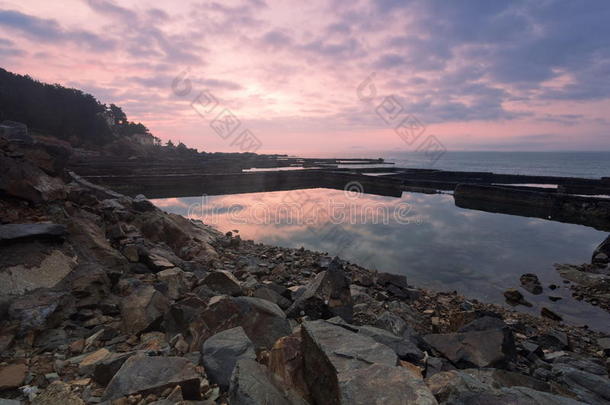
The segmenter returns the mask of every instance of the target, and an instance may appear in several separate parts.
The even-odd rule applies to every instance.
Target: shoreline
[[[497,398],[535,398],[539,403],[556,400],[603,401],[608,381],[608,353],[603,334],[465,298],[452,292],[438,292],[412,287],[403,275],[377,272],[314,251],[276,247],[243,240],[232,233],[223,234],[200,222],[164,212],[142,196],[127,197],[75,177],[62,180],[63,168],[52,165],[53,155],[34,154],[0,139],[0,160],[8,167],[1,210],[7,213],[0,228],[3,271],[3,320],[0,330],[0,397],[35,403],[43,400],[68,403],[155,403],[176,403],[182,400],[199,400],[205,403],[247,403],[246,398],[276,398],[276,404],[330,403],[324,395],[349,396],[358,391],[364,397],[391,391],[393,404],[406,399],[423,403],[442,403],[478,392]],[[474,377],[476,390],[459,382]],[[574,380],[574,375],[585,376],[591,384]],[[378,382],[379,372],[391,378]],[[318,381],[317,374],[329,377]]]

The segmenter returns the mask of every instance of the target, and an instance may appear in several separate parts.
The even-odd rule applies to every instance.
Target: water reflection
[[[223,232],[238,229],[242,238],[275,245],[324,251],[370,268],[404,274],[413,285],[445,291],[455,290],[464,295],[484,301],[504,304],[503,291],[511,287],[518,287],[520,274],[536,273],[545,289],[542,295],[534,295],[520,289],[534,307],[518,309],[539,314],[542,304],[561,314],[565,320],[574,324],[586,323],[595,329],[610,331],[610,317],[605,311],[574,299],[553,267],[554,263],[583,263],[588,261],[593,250],[608,235],[588,227],[529,218],[463,209],[455,206],[452,196],[403,193],[402,198],[395,198],[325,189],[299,190],[203,197],[174,198],[154,200],[155,204],[167,211],[200,219],[215,226]],[[548,295],[564,297],[561,301],[551,302]],[[551,292],[547,286],[552,283],[562,287]]]

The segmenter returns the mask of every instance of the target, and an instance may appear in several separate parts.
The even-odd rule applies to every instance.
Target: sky
[[[0,0],[0,66],[10,71],[90,92],[103,103],[114,103],[122,107],[131,120],[143,122],[155,136],[207,151],[238,151],[250,148],[259,152],[284,153],[343,153],[364,156],[376,150],[413,151],[431,146],[445,150],[610,150],[610,0],[463,0],[292,1],[268,0],[205,1],[67,0],[60,1]]]

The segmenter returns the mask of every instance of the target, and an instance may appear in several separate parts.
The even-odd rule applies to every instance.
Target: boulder
[[[322,320],[304,322],[301,327],[302,345],[304,363],[305,379],[314,402],[329,404],[340,404],[345,386],[340,385],[341,378],[345,378],[357,370],[366,368],[373,364],[379,364],[394,368],[399,361],[393,350],[382,344],[375,342],[372,338],[352,332],[344,328]],[[376,389],[371,385],[372,390]],[[366,390],[366,386],[361,389]]]
[[[64,225],[48,223],[30,223],[28,224],[14,224],[0,225],[0,243],[36,239],[59,240],[63,240],[67,234],[67,227]]]
[[[66,189],[63,182],[59,178],[49,176],[30,162],[25,162],[18,159],[11,158],[0,153],[0,167],[2,167],[2,176],[0,176],[0,193],[10,196],[22,199],[35,203],[59,200],[66,198]]]
[[[179,268],[176,267],[160,271],[157,275],[158,280],[165,283],[168,288],[167,296],[171,299],[176,300],[184,296],[188,292],[190,291],[195,281],[195,276],[191,273],[184,272]]]
[[[306,398],[310,395],[305,381],[304,372],[304,365],[302,351],[302,341],[300,332],[292,335],[280,338],[273,346],[270,351],[268,364],[269,370],[277,376],[282,381],[284,385],[291,388]]]
[[[397,355],[401,359],[416,363],[420,362],[424,357],[424,353],[410,340],[407,338],[397,336],[383,329],[382,329],[367,325],[367,326],[358,326],[358,333],[370,337],[377,342],[385,345],[392,349]]]
[[[351,405],[367,405],[371,404],[398,405],[408,404],[435,405],[437,401],[421,378],[416,377],[406,369],[401,367],[396,367],[380,364],[371,364],[373,365],[346,373],[339,374],[338,379],[340,394],[339,402],[324,402]]]
[[[140,285],[128,296],[122,299],[120,305],[120,309],[123,320],[123,329],[129,333],[139,333],[155,327],[159,326],[164,314],[169,310],[169,302],[167,298],[153,287],[149,285]]]
[[[515,349],[514,340],[510,331],[496,330],[486,330],[461,333],[437,334],[425,335],[423,338],[428,344],[459,368],[480,367],[502,367],[515,357]]]
[[[278,383],[274,384],[273,378],[264,366],[251,359],[240,359],[236,365],[231,379],[228,397],[230,405],[307,405],[308,403],[298,395],[292,392],[282,389]]]
[[[219,294],[234,296],[238,296],[243,295],[242,287],[237,279],[229,271],[215,271],[206,275],[201,282],[201,286],[202,284]]]
[[[256,348],[270,348],[281,337],[289,335],[291,331],[290,325],[283,311],[276,305],[268,301],[252,297],[236,297],[220,296],[212,299],[208,307],[201,314],[200,339],[204,340],[217,333],[227,329],[242,326],[245,332],[255,345]]]
[[[244,358],[255,360],[256,356],[253,343],[245,333],[242,327],[236,327],[218,333],[207,339],[204,343],[201,351],[202,355],[202,362],[209,380],[213,383],[218,384],[224,392],[228,389],[233,370],[238,360]]]
[[[200,388],[201,374],[196,370],[195,365],[187,359],[179,357],[151,357],[135,355],[125,361],[119,370],[109,383],[103,395],[101,400],[111,400],[126,396],[137,394],[145,394],[154,392],[159,393],[167,388],[180,385],[184,399],[191,400],[200,400]]]
[[[93,374],[93,380],[102,386],[106,386],[128,358],[132,356],[134,352],[128,352],[126,353],[111,353],[103,359],[95,364]]]
[[[12,365],[0,366],[0,391],[4,390],[15,389],[23,385],[28,369],[25,364],[10,364]]]
[[[272,302],[278,305],[281,309],[285,310],[289,308],[292,302],[280,294],[269,287],[262,286],[253,291],[253,296],[259,298]]]
[[[307,286],[305,291],[297,298],[293,304],[287,311],[287,315],[292,318],[306,315],[312,319],[326,319],[336,316],[341,316],[346,322],[351,322],[353,317],[353,304],[350,291],[350,283],[345,273],[339,260],[336,257],[330,264],[327,270],[320,272]]]
[[[511,289],[507,289],[504,293],[504,296],[508,304],[515,306],[520,304],[526,306],[531,307],[532,305],[531,303],[526,300],[520,291],[514,288],[509,288]]]

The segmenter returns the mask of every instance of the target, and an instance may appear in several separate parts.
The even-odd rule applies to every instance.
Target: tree
[[[173,148],[171,149],[175,148],[175,146],[171,140],[171,139],[167,141],[166,146],[169,148]]]

